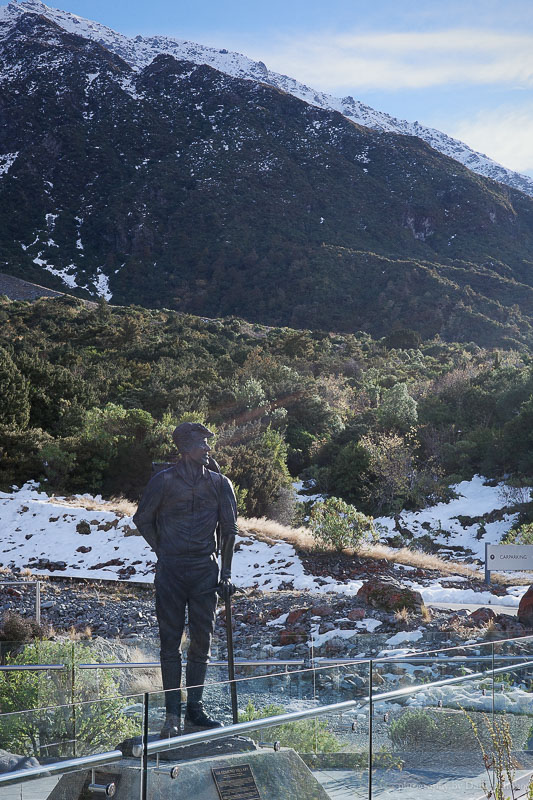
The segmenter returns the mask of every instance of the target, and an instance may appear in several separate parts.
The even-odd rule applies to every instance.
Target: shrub
[[[340,744],[336,736],[330,732],[325,721],[311,719],[303,721],[282,724],[277,727],[267,728],[250,736],[257,741],[275,742],[279,741],[281,746],[294,748],[298,753],[330,753],[340,751]],[[256,709],[253,703],[249,701],[244,711],[239,714],[239,722],[243,722],[275,716],[285,713],[285,709],[281,706],[270,704],[260,709]]]
[[[78,672],[73,688],[72,675],[79,663],[95,662],[90,648],[79,643],[39,641],[26,645],[15,655],[7,654],[5,664],[64,664],[64,670],[47,672],[17,671],[0,673],[0,747],[10,751],[37,757],[67,757],[114,749],[121,740],[139,734],[139,725],[123,713],[128,700],[118,697],[118,681],[108,670],[103,670],[98,677],[98,701],[86,702],[94,698],[96,676]]]
[[[502,543],[506,544],[529,545],[533,544],[533,523],[526,523],[515,529],[511,529],[506,535],[502,541]]]
[[[359,548],[365,540],[375,540],[377,535],[372,518],[365,515],[339,498],[331,497],[326,500],[315,503],[311,511],[309,519],[309,525],[317,542],[324,545],[332,546],[339,551],[347,547]]]
[[[16,612],[8,611],[3,615],[2,624],[0,630],[0,640],[8,642],[27,642],[36,637],[43,635],[45,631],[43,627],[37,624],[36,620],[27,619]]]
[[[432,716],[425,711],[420,709],[406,712],[398,719],[391,722],[389,730],[389,735],[394,746],[399,749],[416,749],[421,746],[429,748],[434,747],[438,736],[438,730],[437,725]]]
[[[414,750],[421,748],[426,750],[453,749],[461,748],[467,750],[476,749],[476,738],[470,722],[464,713],[453,711],[429,712],[424,709],[408,710],[400,717],[392,722],[389,729],[389,735],[395,748],[401,750]]]

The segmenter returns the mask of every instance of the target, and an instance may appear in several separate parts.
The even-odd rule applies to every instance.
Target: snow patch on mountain
[[[95,290],[99,297],[102,297],[109,302],[112,298],[112,294],[109,288],[109,280],[108,276],[104,274],[100,268],[98,268],[96,278],[94,282]]]
[[[288,93],[312,105],[331,111],[336,111],[357,124],[382,132],[419,137],[436,150],[462,164],[472,171],[513,187],[533,197],[533,179],[508,169],[481,153],[473,150],[464,143],[438,130],[420,125],[419,121],[409,122],[376,110],[349,96],[338,98],[323,92],[316,91],[292,78],[269,70],[263,62],[253,60],[241,54],[164,36],[145,37],[141,36],[128,37],[100,24],[61,10],[51,8],[36,0],[26,0],[20,3],[13,0],[8,5],[0,8],[0,38],[5,35],[24,13],[40,14],[53,21],[67,31],[97,42],[119,56],[137,71],[151,63],[158,54],[168,54],[179,60],[185,60],[198,64],[205,64],[234,77],[262,82]],[[124,89],[133,95],[133,87],[130,82]]]
[[[18,152],[8,153],[0,155],[0,176],[6,174],[9,170],[15,161],[18,155]]]

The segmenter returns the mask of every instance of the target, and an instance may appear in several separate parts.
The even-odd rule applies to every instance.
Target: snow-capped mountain
[[[472,149],[462,142],[438,130],[420,125],[418,121],[408,122],[371,108],[350,96],[339,98],[313,89],[292,78],[269,70],[264,63],[225,49],[215,49],[191,42],[162,36],[130,38],[96,22],[90,21],[61,10],[51,8],[36,0],[21,2],[11,1],[9,5],[0,8],[0,31],[8,29],[25,13],[38,13],[55,22],[67,31],[96,41],[121,57],[136,70],[146,67],[159,54],[169,54],[178,60],[185,60],[198,64],[205,64],[237,78],[260,81],[282,90],[310,104],[327,110],[339,112],[352,121],[375,130],[418,137],[440,152],[458,161],[474,172],[513,187],[533,196],[533,179],[504,167],[483,154]]]
[[[422,334],[498,346],[533,341],[533,199],[525,193],[477,175],[416,137],[371,129],[256,78],[241,65],[245,78],[193,61],[194,53],[144,55],[145,67],[126,48],[146,45],[119,37],[111,49],[111,35],[95,28],[89,37],[86,22],[56,20],[13,3],[3,10],[0,22],[0,86],[2,106],[0,133],[0,271],[49,287],[124,304],[171,308],[206,317],[235,315],[266,324],[327,330],[365,330],[380,337],[405,326]]]

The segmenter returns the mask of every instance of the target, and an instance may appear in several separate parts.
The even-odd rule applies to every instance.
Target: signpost
[[[505,571],[526,571],[533,570],[533,545],[493,545],[485,544],[485,583],[490,584],[490,574],[494,571],[500,572]]]

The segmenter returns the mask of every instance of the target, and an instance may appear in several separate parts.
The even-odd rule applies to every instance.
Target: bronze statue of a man
[[[161,733],[162,737],[179,735],[181,714],[181,643],[187,609],[190,642],[187,655],[186,684],[188,688],[185,725],[201,728],[220,727],[222,723],[208,716],[203,708],[202,699],[207,666],[215,623],[217,591],[225,598],[235,591],[231,581],[231,566],[235,540],[237,511],[235,496],[231,482],[224,476],[208,467],[217,464],[209,457],[210,449],[207,439],[214,435],[202,424],[186,422],[174,429],[173,438],[181,456],[177,464],[156,474],[149,482],[133,520],[138,529],[157,555],[155,583],[157,616],[160,634],[160,653],[163,687],[165,691],[166,719]],[[220,532],[221,568],[219,573],[217,554],[217,526]]]

